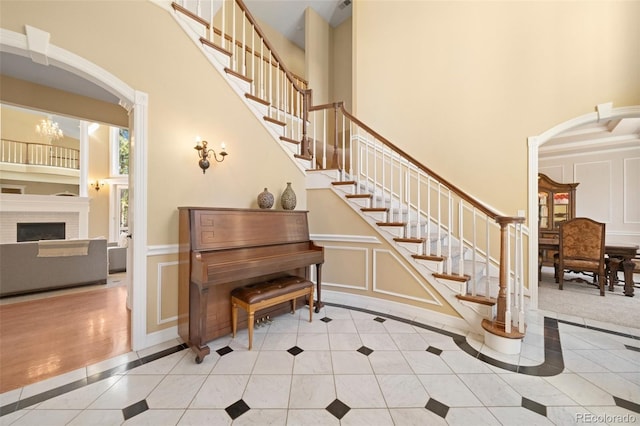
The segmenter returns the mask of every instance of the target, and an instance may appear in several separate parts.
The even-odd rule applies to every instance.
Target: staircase
[[[241,0],[205,1],[185,1],[159,5],[169,9],[177,21],[260,119],[268,130],[309,178],[310,186],[329,188],[337,194],[388,241],[447,299],[473,330],[484,333],[486,344],[501,352],[517,353],[525,331],[524,315],[523,228],[524,218],[499,214],[459,189],[404,152],[345,110],[342,103],[314,106],[306,82],[288,71]]]

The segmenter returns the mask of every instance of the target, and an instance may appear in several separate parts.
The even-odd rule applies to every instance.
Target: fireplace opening
[[[17,223],[17,241],[20,242],[28,241],[49,240],[65,239],[66,235],[66,227],[64,222],[46,222],[42,223]]]

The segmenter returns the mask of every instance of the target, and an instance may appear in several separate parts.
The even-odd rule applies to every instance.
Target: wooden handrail
[[[245,12],[246,16],[249,21],[254,27],[259,36],[260,36],[272,55],[282,67],[282,69],[289,80],[297,91],[303,93],[305,89],[299,87],[296,82],[294,77],[290,71],[286,67],[274,48],[268,40],[266,36],[259,26],[256,20],[246,6],[242,0],[235,0],[235,1],[243,12]]]
[[[202,18],[196,14],[193,13],[187,9],[180,5],[175,2],[172,2],[171,7],[176,11],[184,14],[190,18],[205,26],[207,30],[208,29],[210,28],[210,23]]]
[[[226,33],[223,35],[222,31],[209,22],[173,1],[171,5],[174,10],[183,14],[196,21],[208,29],[213,28],[214,33],[219,36],[230,42],[233,42],[233,38]],[[255,27],[258,34],[265,40],[265,44],[272,52],[278,63],[277,66],[287,72],[281,61],[275,53],[274,49],[270,46],[263,33],[259,28],[253,17],[251,16],[250,21]],[[289,74],[306,85],[308,85],[308,81],[291,72]],[[239,1],[237,1],[238,4],[248,17],[250,14],[245,5]],[[246,52],[252,54],[257,57],[260,57],[260,55],[247,46],[244,46]],[[242,43],[236,41],[235,43],[237,47],[243,47]]]
[[[264,62],[268,62],[265,58],[261,56],[258,52],[245,45],[244,48],[245,52],[252,54],[256,57],[260,59]],[[303,78],[292,72],[291,71],[291,75],[295,77],[299,81],[303,82],[306,88],[308,85],[308,81]],[[213,30],[216,35],[223,37],[222,31],[215,27],[213,27]],[[224,39],[230,42],[233,42],[233,38],[228,34],[224,34]],[[272,66],[284,70],[281,66],[280,62],[270,65]],[[242,43],[236,40],[235,43],[237,47],[243,47]],[[201,41],[206,39],[203,37],[201,37]],[[210,42],[207,40],[208,44]]]
[[[500,218],[507,218],[510,223],[515,223],[521,219],[524,221],[524,218],[512,217],[514,218],[504,216],[492,210],[474,198],[468,195],[462,190],[445,179],[404,151],[365,124],[347,111],[345,110],[343,101],[332,104],[327,104],[311,108],[315,111],[316,110],[330,108],[339,108],[345,116],[379,140],[384,144],[411,162],[417,167],[428,175],[434,178],[451,190],[462,199],[473,205],[489,217],[498,222]]]

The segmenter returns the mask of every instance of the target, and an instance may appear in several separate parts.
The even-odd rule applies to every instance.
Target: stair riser
[[[218,51],[214,49],[206,47],[205,50],[206,50],[209,57],[217,62],[222,65],[222,66],[227,68],[230,67],[230,61],[231,63],[229,56]]]
[[[387,216],[386,212],[364,212],[362,213],[369,217],[374,219],[377,222],[383,222],[387,221]]]
[[[350,202],[360,207],[369,207],[370,200],[365,198],[350,198],[349,201]]]
[[[379,228],[393,237],[403,238],[405,237],[404,232],[404,228],[399,226],[379,226]]]

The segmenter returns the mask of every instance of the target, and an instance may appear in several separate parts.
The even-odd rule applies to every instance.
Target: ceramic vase
[[[268,188],[264,188],[264,191],[260,193],[257,197],[257,201],[258,205],[261,209],[269,209],[273,206],[274,202],[274,196],[266,189]]]
[[[291,186],[291,182],[288,182],[286,187],[281,196],[281,204],[283,209],[288,210],[293,210],[296,205],[296,195]]]

